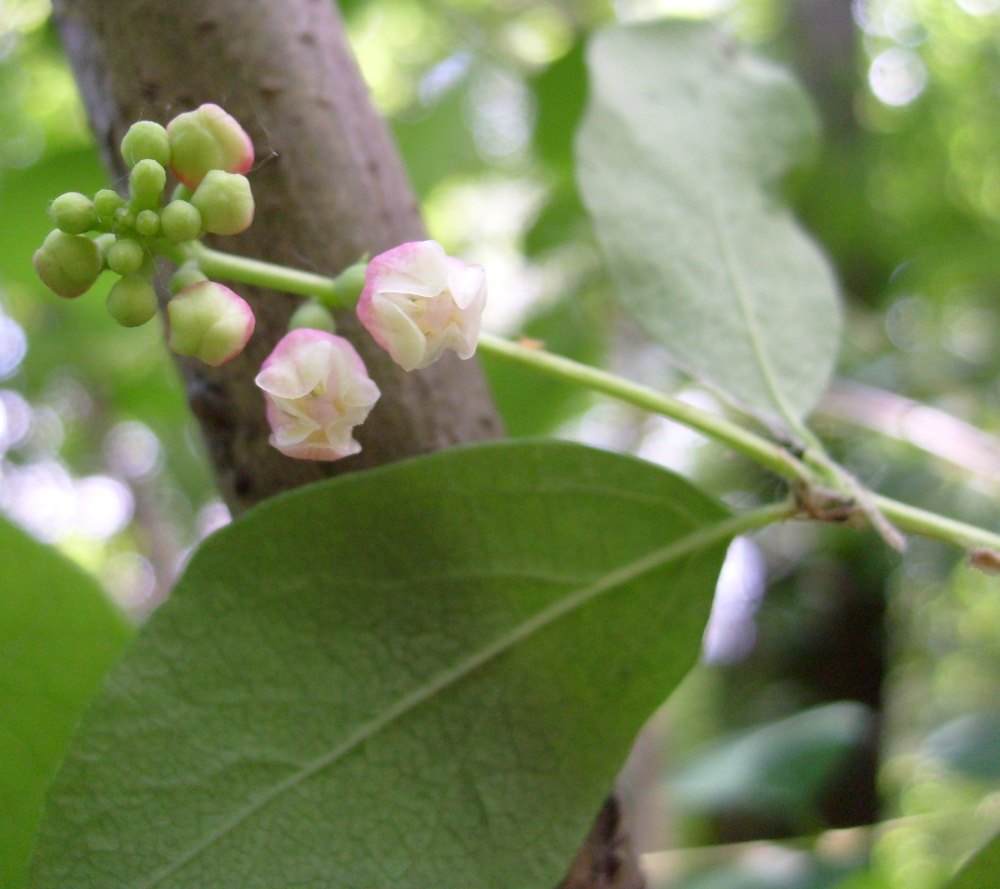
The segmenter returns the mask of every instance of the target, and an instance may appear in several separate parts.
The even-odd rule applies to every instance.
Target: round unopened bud
[[[149,282],[135,275],[121,278],[111,289],[106,300],[106,306],[109,312],[118,323],[126,327],[137,327],[149,321],[157,311],[157,300],[155,290]]]
[[[141,236],[146,237],[154,237],[159,233],[161,226],[160,215],[154,210],[150,209],[139,212],[136,218],[136,229]]]
[[[91,287],[102,270],[103,264],[100,250],[93,240],[84,236],[67,234],[57,229],[50,233],[33,257],[33,263],[36,271],[44,284],[55,293],[66,298],[73,298],[81,295]]]
[[[137,241],[130,239],[119,239],[107,249],[105,260],[109,269],[123,276],[128,276],[137,274],[141,268],[145,258],[145,252],[143,248]]]
[[[130,193],[135,201],[143,207],[151,207],[159,204],[166,182],[166,173],[164,167],[155,160],[145,159],[137,162],[130,175]]]
[[[142,160],[149,159],[153,160],[165,167],[170,164],[170,146],[166,129],[159,124],[152,121],[138,121],[130,127],[121,144],[121,153],[129,167],[133,167]]]
[[[97,214],[100,220],[105,223],[110,222],[117,210],[122,207],[124,203],[124,199],[113,190],[109,189],[102,189],[96,193],[93,203]]]
[[[69,192],[57,197],[50,206],[50,215],[57,228],[68,234],[81,234],[95,227],[97,223],[97,215],[92,201],[84,195],[76,192]]]
[[[116,236],[111,233],[103,233],[93,239],[95,244],[98,248],[103,261],[106,266],[106,259],[108,250],[117,242]]]
[[[196,283],[208,280],[207,276],[198,269],[197,264],[193,262],[189,262],[180,266],[171,279],[170,286],[171,293],[175,295],[190,285]]]
[[[336,332],[335,320],[331,312],[316,300],[309,300],[300,305],[290,318],[288,325],[288,331],[305,328],[324,331],[332,334]]]
[[[334,287],[337,295],[345,306],[352,306],[356,305],[365,286],[367,263],[361,262],[348,267],[337,276],[334,281]]]
[[[245,176],[212,169],[206,175],[192,197],[192,203],[200,212],[204,229],[212,234],[229,235],[240,233],[249,227],[254,217],[254,203],[249,182]]]
[[[193,190],[182,183],[178,183],[173,190],[170,199],[171,202],[179,200],[190,201],[190,199],[193,194]]]
[[[216,282],[206,281],[188,285],[168,302],[167,307],[170,329],[169,346],[176,354],[196,357],[212,366],[222,365],[240,353],[253,332],[255,321],[253,313],[248,304],[232,290]]]
[[[160,219],[161,228],[164,236],[173,243],[179,243],[192,240],[198,237],[202,228],[202,219],[199,210],[192,204],[185,200],[173,200],[163,209]]]
[[[142,264],[139,270],[136,274],[146,280],[151,282],[154,278],[156,274],[156,269],[155,258],[151,252],[145,251]]]
[[[127,206],[123,206],[114,211],[112,219],[112,228],[115,233],[126,236],[135,234],[135,229],[136,217],[132,210]]]
[[[216,104],[204,104],[196,110],[178,115],[167,125],[171,154],[171,169],[181,183],[195,190],[210,170],[220,170],[231,173],[247,173],[253,165],[254,151],[251,140],[236,120]]]

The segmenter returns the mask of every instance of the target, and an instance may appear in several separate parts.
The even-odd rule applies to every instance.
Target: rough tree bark
[[[79,84],[104,160],[119,183],[127,173],[116,147],[130,124],[140,118],[162,121],[205,102],[218,102],[245,125],[257,148],[257,169],[250,175],[259,214],[250,231],[219,246],[232,252],[334,275],[366,252],[375,254],[403,242],[426,237],[417,204],[385,124],[372,107],[331,0],[55,0],[56,23]],[[364,449],[357,456],[330,464],[291,460],[269,447],[263,400],[252,381],[260,365],[284,331],[297,298],[255,288],[239,287],[259,319],[255,334],[242,356],[219,369],[181,359],[191,407],[200,422],[223,496],[235,514],[266,497],[325,476],[367,468],[455,444],[500,436],[503,429],[477,364],[450,357],[421,372],[405,374],[374,343],[349,312],[338,318],[338,330],[355,344],[384,396],[357,435]],[[619,805],[610,798],[563,885],[575,889],[639,889],[643,882],[622,830]]]

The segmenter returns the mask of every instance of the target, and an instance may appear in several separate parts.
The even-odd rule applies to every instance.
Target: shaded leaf
[[[758,811],[787,818],[801,827],[813,827],[818,817],[817,798],[850,751],[859,747],[870,730],[871,713],[864,705],[852,702],[839,702],[810,709],[748,731],[726,736],[709,743],[669,780],[671,798],[687,808],[701,812]]]
[[[71,734],[102,678],[131,635],[131,627],[94,580],[53,549],[38,542],[0,518],[0,744],[0,886],[11,889],[22,884],[44,807],[45,792],[58,768]]]
[[[990,782],[1000,780],[1000,715],[979,713],[963,716],[951,721],[927,736],[923,745],[926,754],[942,761],[950,767],[974,779]]]
[[[173,595],[153,617],[87,718],[53,791],[33,871],[35,887],[320,887],[551,888],[569,865],[643,721],[695,662],[722,558],[738,522],[688,482],[651,464],[565,442],[497,443],[448,451],[300,489],[270,500],[210,538],[196,554]]]
[[[606,30],[594,36],[587,55],[591,79],[588,109],[577,139],[578,180],[623,303],[648,333],[671,351],[678,363],[752,409],[797,421],[813,407],[825,389],[837,355],[840,327],[835,282],[825,258],[793,219],[777,192],[784,174],[805,156],[816,139],[816,121],[804,94],[783,70],[755,58],[708,24],[668,21]]]

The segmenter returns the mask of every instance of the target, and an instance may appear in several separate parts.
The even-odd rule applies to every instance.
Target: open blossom
[[[341,337],[319,330],[301,327],[286,334],[263,364],[255,382],[264,392],[267,403],[267,417],[272,433],[269,443],[288,457],[316,460],[335,460],[360,452],[361,446],[352,436],[354,427],[364,422],[380,395],[379,389],[369,377],[363,361],[350,343]]]
[[[357,306],[358,317],[374,338],[406,371],[423,368],[438,360],[445,349],[452,349],[464,360],[475,354],[486,295],[485,271],[479,266],[467,264],[446,254],[440,243],[429,241],[404,243],[372,259],[368,265],[365,284]]]

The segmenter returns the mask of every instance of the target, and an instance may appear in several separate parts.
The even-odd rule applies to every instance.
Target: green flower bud
[[[144,255],[142,264],[139,270],[136,274],[148,281],[152,281],[156,274],[156,266],[154,257],[149,251],[144,251]]]
[[[118,323],[126,327],[137,327],[149,321],[157,311],[157,300],[155,290],[149,282],[137,276],[128,276],[120,279],[112,288],[107,297],[106,306],[109,312]]]
[[[175,295],[191,284],[197,283],[208,280],[207,276],[202,273],[194,262],[188,262],[179,267],[171,279],[170,286],[171,293]]]
[[[104,233],[94,238],[94,242],[98,248],[103,262],[106,266],[106,259],[108,251],[117,241],[116,235],[109,233]]]
[[[119,239],[107,249],[105,260],[109,269],[123,276],[136,275],[142,267],[145,257],[145,252],[143,248],[137,241],[130,239]]]
[[[192,240],[198,237],[202,228],[202,219],[199,210],[192,204],[185,200],[173,200],[163,210],[161,214],[161,227],[164,236],[173,243],[179,243]]]
[[[167,125],[171,151],[171,168],[180,182],[195,190],[209,171],[216,169],[231,173],[247,173],[254,162],[254,152],[251,140],[236,120],[216,104],[204,104],[194,111],[180,114]]]
[[[141,161],[147,159],[154,160],[165,168],[170,162],[170,147],[166,128],[152,121],[138,121],[130,127],[121,144],[121,153],[129,167],[133,167]]]
[[[175,186],[170,199],[171,202],[179,200],[187,201],[189,202],[193,194],[193,190],[182,183]]]
[[[144,207],[152,207],[159,205],[166,182],[166,173],[164,167],[155,160],[145,159],[137,162],[130,175],[130,193],[136,203]]]
[[[332,334],[336,333],[335,321],[331,312],[316,300],[308,300],[300,305],[290,318],[288,325],[288,331],[302,328],[315,329]]]
[[[124,199],[114,191],[110,189],[102,189],[96,193],[93,201],[96,212],[100,220],[106,224],[111,221],[116,211],[124,205]]]
[[[103,263],[100,250],[93,240],[84,236],[67,234],[57,229],[48,235],[42,245],[34,254],[33,263],[36,271],[44,284],[55,293],[66,298],[73,298],[81,295],[92,286],[103,268]]]
[[[84,195],[76,192],[70,192],[57,197],[50,206],[50,215],[57,228],[68,234],[81,234],[95,227],[97,223],[97,215],[92,201]]]
[[[127,206],[123,206],[115,210],[112,219],[112,227],[114,232],[121,236],[129,236],[135,234],[136,217],[132,210]]]
[[[253,221],[254,213],[254,203],[249,182],[244,175],[227,173],[219,170],[211,170],[205,176],[192,198],[192,203],[200,212],[204,229],[213,234],[230,235],[239,233],[247,229]]]
[[[343,271],[335,278],[334,283],[335,292],[345,305],[350,306],[356,305],[365,286],[367,263],[361,262],[350,266]]]
[[[136,216],[136,228],[139,234],[144,237],[154,237],[159,233],[161,226],[160,214],[153,210],[143,210]]]

